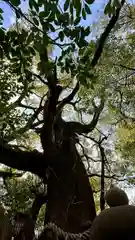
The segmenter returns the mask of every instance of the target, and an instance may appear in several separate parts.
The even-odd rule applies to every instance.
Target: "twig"
[[[20,103],[19,102],[19,107],[30,109],[34,111],[35,111],[36,108],[28,105],[28,106],[24,104]]]
[[[79,89],[79,81],[78,81],[75,87],[71,93],[72,94],[68,94],[70,95],[68,96],[62,100],[59,104],[57,108],[57,112],[58,112],[67,104],[71,102],[71,99],[72,101],[75,95]]]
[[[125,181],[129,179],[127,178],[120,179],[121,177],[122,176],[117,176],[114,174],[115,175],[107,176],[109,175],[104,175],[104,178],[111,179],[112,178],[118,181]],[[88,174],[88,177],[97,177],[101,178],[101,175],[99,174],[94,173],[92,174]],[[133,178],[135,178],[134,176]]]
[[[48,86],[48,82],[44,80],[43,79],[40,75],[37,74],[32,72],[32,74],[36,77],[44,84]]]

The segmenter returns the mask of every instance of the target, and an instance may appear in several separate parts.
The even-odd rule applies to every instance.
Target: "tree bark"
[[[75,146],[70,141],[65,143],[65,145],[58,156],[55,156],[55,159],[53,161],[53,165],[49,165],[48,191],[48,202],[46,208],[46,223],[51,221],[55,223],[64,230],[67,231],[76,233],[84,230],[82,226],[87,222],[93,221],[96,215],[95,207],[94,202],[92,190],[90,185],[86,171],[78,153],[77,152]]]
[[[28,171],[37,175],[40,177],[45,178],[45,160],[43,154],[37,151],[30,152],[18,150],[16,149],[12,149],[10,145],[3,145],[5,146],[0,145],[0,163],[2,163],[10,167],[15,168],[19,170],[26,171]]]

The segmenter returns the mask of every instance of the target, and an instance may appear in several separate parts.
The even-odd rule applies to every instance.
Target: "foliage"
[[[95,177],[94,177],[90,179],[90,181],[94,195],[94,200],[96,208],[96,211],[99,212],[100,210],[100,185],[99,178]]]
[[[134,50],[135,52],[134,43],[134,5],[129,5],[123,9],[120,20],[117,23],[116,28],[112,32],[104,48],[104,50],[99,62],[95,69],[92,70],[91,82],[86,85],[81,86],[79,92],[79,96],[81,100],[78,105],[81,118],[84,112],[88,116],[93,112],[93,103],[94,99],[98,99],[99,96],[104,96],[105,102],[105,107],[97,126],[98,130],[103,133],[113,135],[110,137],[112,141],[107,140],[105,147],[106,157],[107,157],[106,172],[107,176],[110,175],[115,176],[111,179],[115,182],[116,179],[126,179],[129,184],[134,184],[134,127],[135,113],[134,108],[135,104],[134,75]],[[99,132],[94,129],[93,136],[97,140]],[[103,22],[106,24],[107,19],[105,18]],[[92,169],[93,163],[92,161],[90,169]],[[87,69],[87,62],[84,63]],[[101,28],[105,28],[103,24]]]
[[[133,162],[134,162],[134,153],[135,155],[134,146],[135,129],[134,123],[133,123],[129,120],[130,121],[122,122],[117,131],[118,141],[117,148],[125,159],[130,160]]]
[[[41,181],[38,177],[28,173],[27,173],[20,177],[16,177],[8,178],[4,180],[4,184],[1,184],[0,189],[0,201],[7,211],[9,216],[13,216],[15,213],[20,212],[27,213],[31,213],[31,209],[36,195],[42,192],[45,194],[44,187],[43,183]],[[36,224],[36,228],[39,232],[42,225],[43,227],[44,221],[45,209],[45,205],[43,205],[40,210],[38,216]],[[15,173],[17,172],[17,171],[13,169],[9,170]],[[9,171],[8,167],[3,169],[4,171],[8,170]]]
[[[44,89],[40,81],[48,76],[54,69],[55,64],[50,55],[49,60],[47,53],[49,50],[50,45],[54,48],[59,46],[60,57],[56,59],[57,68],[59,68],[62,73],[65,72],[69,74],[72,79],[76,76],[82,85],[89,87],[91,89],[96,82],[97,77],[89,66],[95,50],[95,42],[91,41],[90,43],[85,39],[91,34],[90,26],[84,27],[81,23],[82,17],[84,21],[91,12],[90,7],[95,2],[90,0],[82,1],[78,0],[74,1],[66,0],[61,8],[58,0],[47,2],[49,1],[41,1],[37,2],[32,0],[29,1],[29,9],[28,14],[24,14],[19,7],[21,2],[18,0],[13,1],[4,1],[15,11],[16,17],[16,25],[6,30],[1,27],[0,30],[0,38],[1,44],[0,48],[1,56],[1,85],[2,83],[1,92],[2,101],[0,106],[1,112],[1,130],[2,138],[9,142],[17,138],[18,139],[27,131],[34,128],[37,116],[41,113],[42,108],[35,115],[36,108],[40,100],[38,98],[36,106],[29,105],[31,96],[41,87],[42,91],[42,96],[46,93],[45,86]],[[109,2],[105,9],[105,14],[113,14],[118,6],[118,1],[109,1]],[[77,51],[79,54],[77,58],[76,57]],[[1,9],[1,17],[3,13]],[[55,38],[53,35],[55,31]],[[4,73],[5,78],[2,77]]]

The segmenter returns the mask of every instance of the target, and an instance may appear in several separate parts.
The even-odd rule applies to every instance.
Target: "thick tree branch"
[[[105,100],[101,99],[101,102],[99,107],[96,107],[95,105],[95,112],[93,116],[93,118],[90,124],[85,125],[77,122],[68,122],[69,127],[73,133],[77,133],[80,134],[84,133],[88,133],[94,130],[95,127],[98,121],[100,115],[104,107],[104,101]]]
[[[19,170],[32,172],[32,173],[36,174],[41,177],[45,177],[44,161],[43,156],[42,154],[37,151],[29,152],[18,150],[13,150],[9,145],[5,146],[1,146],[0,144],[0,163],[2,163],[10,167],[15,168]]]
[[[22,177],[23,173],[14,173],[6,171],[0,171],[0,178],[10,178],[14,176],[15,177]]]
[[[49,95],[47,101],[45,102],[44,109],[43,117],[44,123],[42,129],[41,136],[40,134],[42,146],[44,150],[47,149],[49,153],[49,149],[52,149],[54,145],[53,138],[53,124],[56,116],[57,110],[56,108],[58,99],[60,94],[62,90],[62,87],[59,85],[55,85],[57,86],[50,85],[50,87],[52,87],[49,91]],[[51,81],[48,81],[49,84],[51,84]]]
[[[120,11],[125,2],[125,0],[122,0],[121,2],[121,6],[118,8],[117,9],[115,14],[113,15],[104,31],[100,37],[98,41],[97,49],[96,50],[93,58],[91,64],[92,67],[95,67],[101,55],[106,41],[111,31],[114,27],[116,23],[117,22],[119,17]]]

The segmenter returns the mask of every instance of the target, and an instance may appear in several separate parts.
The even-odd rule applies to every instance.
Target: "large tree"
[[[28,171],[37,175],[47,184],[47,198],[45,218],[45,223],[52,221],[66,231],[77,232],[83,231],[87,222],[93,221],[96,215],[93,194],[88,177],[80,156],[76,148],[76,144],[79,140],[78,135],[90,133],[95,127],[103,110],[105,98],[102,91],[97,93],[98,101],[93,100],[91,113],[92,117],[90,124],[84,124],[80,122],[70,121],[66,122],[62,117],[64,106],[69,104],[75,107],[78,103],[78,93],[83,85],[90,87],[94,80],[93,71],[101,56],[106,41],[111,31],[117,22],[121,8],[126,1],[122,0],[120,4],[118,1],[109,2],[105,8],[105,12],[110,14],[107,25],[97,42],[90,42],[86,41],[86,37],[90,35],[90,26],[84,28],[81,23],[82,17],[85,21],[87,14],[91,13],[90,6],[94,1],[89,0],[83,1],[72,1],[66,0],[61,7],[58,0],[50,1],[39,1],[29,0],[29,14],[24,14],[19,7],[20,1],[10,1],[4,0],[12,8],[16,15],[16,27],[8,30],[0,28],[0,39],[1,71],[0,76],[1,80],[0,84],[1,88],[1,101],[0,105],[1,115],[0,162],[6,165],[19,170]],[[23,146],[12,144],[16,141],[18,144],[18,139],[23,139],[29,135],[33,131],[39,135],[43,151],[26,151]],[[54,59],[50,57],[47,50],[50,45],[56,46],[60,48],[60,57]],[[38,107],[37,101],[34,106],[30,106],[32,94],[36,94],[39,85],[42,86],[43,93],[40,88],[40,95],[41,99]],[[70,80],[66,92],[67,97],[62,97],[67,82],[62,79],[61,74],[66,74]],[[37,200],[36,211],[40,210],[42,204],[46,198],[41,200]],[[23,19],[28,22],[28,26],[20,27],[19,19]],[[2,10],[0,13],[2,19]]]

